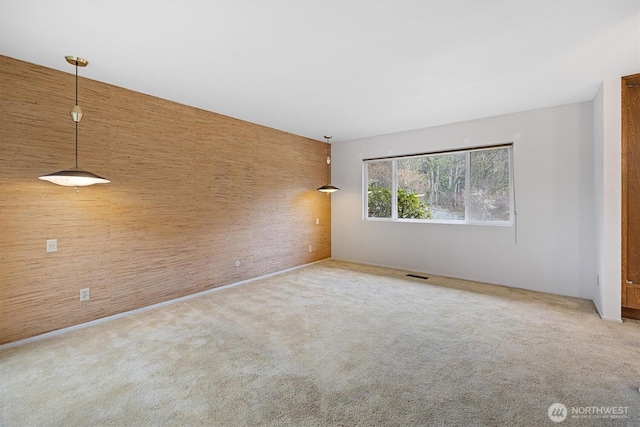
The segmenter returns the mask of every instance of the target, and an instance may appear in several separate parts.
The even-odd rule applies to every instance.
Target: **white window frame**
[[[427,153],[394,156],[377,158],[363,159],[363,220],[368,221],[407,222],[441,224],[452,224],[498,226],[515,226],[515,203],[513,141],[508,143],[477,147],[449,150]],[[465,220],[419,219],[398,218],[397,205],[397,161],[402,159],[452,154],[465,153]],[[471,167],[470,162],[471,152],[501,148],[507,148],[509,159],[509,191],[510,219],[506,221],[482,221],[470,219],[470,206],[469,202],[471,191]],[[391,218],[368,217],[368,163],[391,161],[392,167],[391,202]]]

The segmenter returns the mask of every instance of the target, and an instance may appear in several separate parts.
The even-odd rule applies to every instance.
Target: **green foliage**
[[[408,218],[419,219],[432,218],[432,215],[426,203],[420,200],[416,194],[410,193],[403,189],[398,189],[398,218]]]
[[[391,197],[393,185],[398,189],[398,218],[434,218],[448,220],[492,221],[509,221],[511,217],[510,208],[510,151],[508,147],[499,147],[458,152],[376,161],[367,164],[367,181],[369,189],[369,217],[388,218],[392,216]]]
[[[368,217],[375,218],[390,218],[392,205],[391,202],[391,191],[389,188],[375,187],[370,187],[368,197]]]
[[[417,195],[409,192],[403,189],[398,189],[397,196],[398,214],[398,218],[413,219],[423,219],[432,218],[432,215],[426,203],[419,199]],[[374,218],[390,218],[392,205],[391,200],[391,191],[389,188],[375,187],[370,187],[368,197],[368,216]]]

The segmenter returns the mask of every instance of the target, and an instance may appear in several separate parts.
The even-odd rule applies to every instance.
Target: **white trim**
[[[0,345],[0,351],[28,344],[71,332],[100,324],[105,322],[114,320],[172,304],[230,288],[258,280],[278,275],[325,261],[332,258],[325,259],[293,267],[242,281],[220,286],[193,294],[162,302],[132,310],[116,314],[91,321],[56,330],[20,340]]]
[[[397,160],[392,158],[391,163],[391,171],[392,175],[391,188],[391,218],[394,222],[398,220],[398,194],[397,171]]]
[[[514,227],[516,222],[502,221],[471,221],[459,220],[429,219],[420,219],[402,218],[396,219],[380,217],[372,217],[370,218],[364,218],[363,221],[381,221],[397,223],[406,223],[429,224],[461,225],[482,226]]]
[[[362,190],[366,200],[365,201],[362,206],[362,216],[363,220],[372,219],[368,217],[369,192],[368,191],[368,163],[364,162],[362,164],[363,169],[362,170]]]
[[[363,221],[374,220],[385,220],[391,222],[408,222],[465,225],[482,225],[515,226],[515,210],[514,153],[514,141],[500,145],[459,149],[453,150],[404,156],[402,155],[371,159],[363,159],[362,182],[362,205]],[[459,220],[439,219],[416,219],[398,218],[398,206],[397,202],[398,190],[397,166],[399,161],[410,159],[455,155],[464,154],[465,175],[464,206],[464,219]],[[508,151],[509,183],[509,201],[510,219],[506,221],[493,221],[471,220],[471,154],[480,151],[504,149],[505,147]],[[391,217],[368,217],[369,198],[368,193],[368,164],[391,162]]]
[[[617,323],[623,323],[622,318],[616,318],[605,316],[600,315],[601,319],[605,321],[609,321]]]
[[[465,151],[465,178],[464,201],[464,205],[465,209],[464,214],[465,216],[463,221],[466,223],[470,223],[471,213],[471,205],[472,201],[471,194],[471,151]],[[511,167],[510,163],[508,167]]]

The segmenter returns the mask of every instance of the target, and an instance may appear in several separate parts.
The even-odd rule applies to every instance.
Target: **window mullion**
[[[468,150],[465,154],[465,190],[464,194],[465,194],[464,198],[465,212],[465,222],[470,222],[470,206],[471,196],[470,198],[471,190],[471,182],[470,177],[471,175],[470,170],[471,166],[470,157],[470,153]]]
[[[517,216],[516,197],[515,191],[516,191],[515,183],[514,168],[514,151],[513,146],[508,149],[509,159],[509,188],[510,210],[509,221],[515,225],[516,217]]]
[[[392,192],[391,196],[392,202],[392,220],[397,220],[398,216],[397,215],[397,207],[398,209],[397,202],[397,160],[393,159],[392,162]]]

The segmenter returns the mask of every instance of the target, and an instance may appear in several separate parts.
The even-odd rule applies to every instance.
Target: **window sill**
[[[502,227],[512,227],[515,225],[513,221],[496,221],[492,222],[470,221],[441,220],[403,219],[379,218],[364,218],[363,221],[370,222],[381,222],[404,223],[429,224],[461,225],[481,226]]]

